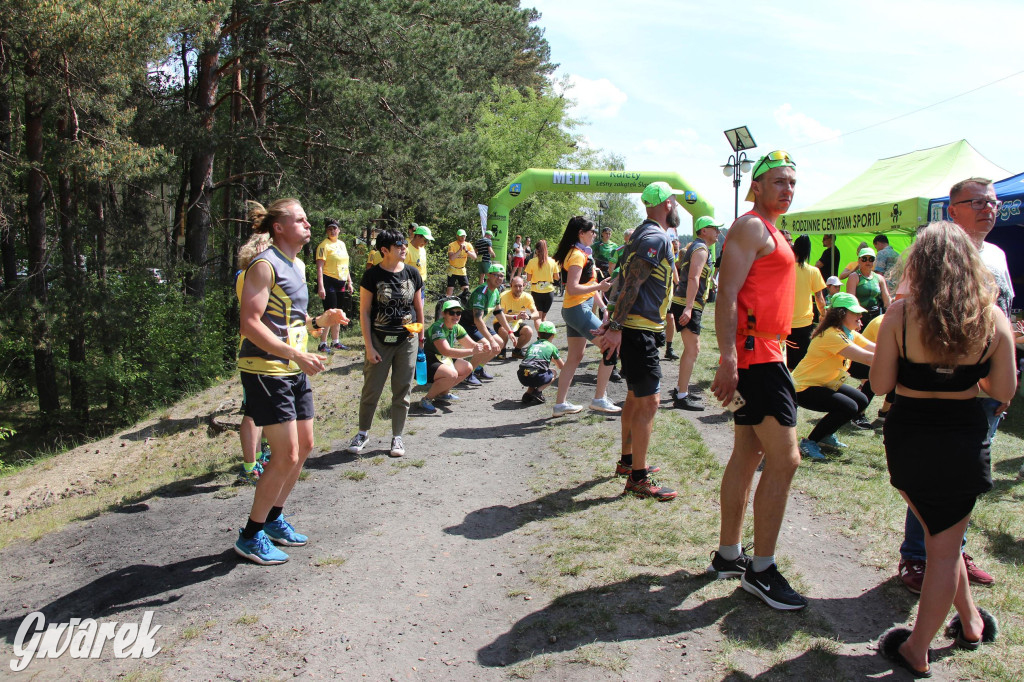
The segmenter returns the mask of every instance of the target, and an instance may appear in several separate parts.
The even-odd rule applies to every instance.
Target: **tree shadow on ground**
[[[575,497],[595,487],[612,479],[612,477],[603,477],[591,481],[587,481],[572,488],[562,489],[536,499],[513,506],[497,505],[476,510],[469,513],[461,524],[445,528],[444,532],[450,535],[460,535],[468,539],[480,540],[496,538],[520,528],[530,522],[559,516],[565,513],[575,513],[597,505],[620,499],[621,496],[590,498],[577,501]]]
[[[909,610],[901,604],[893,606],[884,583],[853,598],[811,599],[809,609],[797,612],[774,612],[738,587],[732,595],[707,600],[689,609],[679,607],[692,594],[713,581],[706,573],[697,575],[681,570],[666,577],[644,574],[617,583],[586,589],[558,597],[548,606],[521,619],[491,643],[478,650],[477,659],[482,665],[491,667],[513,665],[540,655],[570,651],[593,642],[620,642],[681,634],[705,628],[721,621],[721,631],[741,646],[773,650],[789,642],[797,633],[858,643],[873,641],[893,623],[904,621]],[[872,667],[882,670],[892,667],[882,662]],[[829,614],[828,622],[821,615]]]
[[[23,615],[0,619],[0,637],[13,644],[17,630],[25,616],[34,611],[42,612],[48,623],[68,622],[72,618],[105,618],[124,611],[139,609],[152,609],[178,601],[183,595],[166,593],[182,590],[214,578],[222,577],[239,565],[238,557],[233,550],[229,549],[222,552],[201,557],[196,557],[163,566],[138,564],[119,569],[97,579],[43,606],[31,605]]]
[[[447,429],[440,434],[440,438],[452,438],[472,440],[499,438],[508,436],[521,437],[532,435],[544,429],[549,420],[548,416],[531,421],[513,424],[501,424],[486,428],[472,427]]]
[[[192,429],[206,427],[206,418],[199,416],[180,419],[162,419],[155,423],[133,432],[122,434],[120,439],[134,442],[143,441],[149,438],[158,438],[177,434]],[[218,410],[218,414],[224,413]]]
[[[217,492],[228,485],[210,483],[222,475],[222,471],[213,471],[182,480],[173,481],[151,490],[139,492],[133,495],[126,495],[119,501],[102,510],[98,510],[78,518],[81,520],[86,520],[98,517],[105,512],[131,513],[148,509],[144,502],[152,498],[171,498],[186,497]]]
[[[369,459],[382,455],[387,457],[390,453],[389,446],[378,448],[365,450],[359,453],[350,453],[344,448],[325,453],[312,457],[307,458],[303,468],[305,469],[320,470],[330,469],[339,465],[351,463],[358,460]]]

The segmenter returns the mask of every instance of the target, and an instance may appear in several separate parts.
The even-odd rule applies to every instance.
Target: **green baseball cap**
[[[414,232],[414,235],[419,235],[425,237],[429,241],[434,241],[430,228],[427,226],[417,226]]]
[[[488,274],[500,274],[505,275],[505,268],[503,265],[496,263],[492,263],[488,270]]]
[[[459,236],[467,236],[467,234],[465,230],[461,229],[458,229],[456,235]]]
[[[556,334],[557,332],[555,325],[549,321],[541,321],[538,326],[538,332],[541,333]]]
[[[462,310],[463,306],[460,300],[448,300],[443,303],[441,308],[442,312],[447,311],[453,309],[457,309]]]
[[[858,313],[864,313],[868,311],[860,305],[858,300],[855,295],[847,292],[838,292],[830,298],[828,308],[844,308],[851,312]]]
[[[671,196],[676,195],[684,194],[686,190],[678,190],[671,187],[666,182],[658,181],[649,184],[643,191],[641,195],[641,200],[644,205],[648,207],[655,207],[668,200]]]
[[[866,247],[859,250],[858,254],[858,258],[869,256],[873,258],[877,257],[875,250],[869,247]]]
[[[713,216],[701,216],[694,223],[693,231],[696,233],[702,229],[708,227],[713,227],[717,230],[719,230],[723,227],[724,223],[715,219]]]
[[[751,177],[756,180],[761,175],[771,169],[779,167],[790,167],[795,168],[795,163],[787,152],[780,150],[776,150],[761,157],[753,167]]]

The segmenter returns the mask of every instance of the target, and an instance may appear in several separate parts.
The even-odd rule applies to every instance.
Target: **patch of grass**
[[[298,481],[303,481],[308,479],[311,474],[310,474],[309,470],[304,469],[300,471],[300,472],[297,478]]]
[[[617,673],[625,670],[628,665],[628,657],[616,647],[594,643],[586,645],[575,650],[565,657],[565,662],[582,664],[605,669]]]
[[[367,474],[365,471],[353,470],[347,470],[341,474],[341,478],[350,480],[355,481],[360,481],[366,478]]]
[[[373,466],[377,466],[383,464],[388,458],[382,455],[378,455],[368,460],[368,463]]]
[[[181,636],[182,640],[192,640],[197,638],[210,629],[217,623],[211,619],[200,624],[194,624],[186,626],[182,631]]]
[[[346,563],[347,559],[340,557],[321,557],[316,559],[312,562],[315,567],[327,567],[340,566]]]
[[[402,459],[392,463],[392,469],[388,474],[394,474],[402,469],[411,467],[420,468],[424,467],[426,463],[425,459],[410,460]]]
[[[259,616],[254,614],[243,613],[243,615],[233,621],[235,624],[242,625],[253,625],[259,622]]]

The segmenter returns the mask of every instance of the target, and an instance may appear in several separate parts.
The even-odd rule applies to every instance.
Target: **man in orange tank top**
[[[794,387],[786,365],[782,344],[789,333],[795,294],[795,259],[791,248],[774,224],[790,208],[796,183],[795,165],[786,152],[774,151],[761,158],[753,168],[751,189],[746,199],[754,202],[753,210],[737,219],[729,231],[723,250],[716,307],[716,331],[721,353],[720,365],[710,390],[727,407],[738,393],[746,403],[735,410],[734,448],[721,483],[720,549],[712,553],[710,570],[720,577],[741,577],[741,587],[778,610],[800,610],[808,601],[793,589],[775,566],[775,547],[786,506],[790,484],[800,461],[795,430],[797,413]],[[754,556],[747,556],[742,549],[742,528],[753,477],[763,456],[765,464],[754,498]]]

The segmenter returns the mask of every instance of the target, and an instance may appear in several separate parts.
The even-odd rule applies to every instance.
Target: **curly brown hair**
[[[238,264],[240,269],[246,269],[255,256],[269,248],[272,242],[272,225],[293,206],[300,203],[297,199],[285,198],[274,201],[268,208],[255,201],[247,201],[248,218],[252,226],[253,234],[250,238],[240,249],[238,255]]]
[[[970,357],[975,357],[990,341],[994,333],[993,304],[996,299],[996,290],[993,278],[967,234],[956,224],[945,220],[930,224],[919,232],[916,240],[909,250],[904,275],[909,283],[908,309],[921,326],[921,336],[924,346],[940,360],[935,365],[953,366]]]

